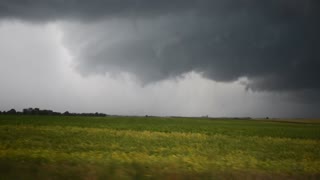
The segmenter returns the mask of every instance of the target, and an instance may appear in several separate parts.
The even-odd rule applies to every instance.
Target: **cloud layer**
[[[225,0],[221,1],[205,0],[201,1],[181,0],[122,0],[98,0],[86,1],[74,0],[70,1],[58,0],[35,0],[31,1],[13,0],[2,0],[0,4],[0,18],[5,19],[17,19],[30,22],[39,23],[54,21],[64,21],[61,25],[64,32],[65,45],[73,55],[77,65],[77,69],[83,74],[92,74],[110,72],[116,73],[127,72],[134,74],[145,83],[155,82],[177,76],[192,71],[200,72],[206,77],[215,81],[228,82],[235,81],[242,77],[248,77],[247,87],[254,90],[281,91],[299,92],[300,96],[307,92],[312,92],[313,96],[319,97],[320,81],[320,56],[319,51],[320,47],[319,0],[275,0],[265,1],[243,0]]]

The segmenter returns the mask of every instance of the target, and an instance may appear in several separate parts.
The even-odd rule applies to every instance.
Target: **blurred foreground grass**
[[[0,120],[0,169],[1,179],[151,179],[280,179],[320,179],[320,124],[315,121],[292,121],[280,122],[274,121],[217,119],[195,118],[118,117],[82,117],[60,116],[19,116],[1,115]]]

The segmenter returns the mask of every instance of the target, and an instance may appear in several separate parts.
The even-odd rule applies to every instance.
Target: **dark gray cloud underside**
[[[247,87],[254,90],[283,91],[311,91],[315,94],[319,94],[320,84],[320,38],[319,34],[320,0],[270,0],[266,1],[246,0],[223,0],[219,1],[209,0],[194,1],[190,0],[93,0],[89,1],[71,0],[1,0],[0,5],[0,17],[36,22],[40,23],[60,19],[80,21],[85,24],[99,22],[108,19],[118,19],[126,24],[133,22],[133,31],[135,38],[118,41],[111,46],[105,43],[108,39],[103,34],[104,28],[97,29],[97,34],[89,30],[80,41],[85,41],[87,34],[97,36],[96,40],[87,44],[77,56],[80,71],[84,73],[93,73],[111,71],[127,71],[135,74],[147,83],[164,79],[194,70],[204,73],[206,77],[218,81],[234,81],[241,77],[247,77],[250,81]],[[77,49],[77,43],[69,43],[69,49]],[[68,41],[78,41],[72,38],[72,32]]]
[[[319,1],[315,0],[307,0],[303,1],[299,0],[272,0],[266,1],[244,0],[203,0],[199,1],[191,0],[164,0],[160,1],[156,0],[94,0],[87,1],[83,0],[2,0],[0,3],[0,16],[5,17],[23,19],[27,19],[33,21],[43,21],[62,18],[79,18],[85,20],[109,16],[130,16],[134,14],[138,16],[157,16],[165,14],[173,14],[186,11],[196,11],[201,14],[205,14],[209,16],[215,14],[228,16],[237,11],[254,11],[262,13],[267,17],[276,19],[280,21],[292,18],[298,18],[302,15],[307,16],[312,16],[318,13],[317,9],[319,5]]]

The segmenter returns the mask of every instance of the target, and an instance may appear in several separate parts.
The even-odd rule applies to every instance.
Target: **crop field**
[[[231,119],[143,117],[94,117],[56,116],[0,115],[0,179],[320,179],[320,124],[318,120],[310,121],[279,121]]]

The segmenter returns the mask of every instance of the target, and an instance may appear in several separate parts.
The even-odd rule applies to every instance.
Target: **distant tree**
[[[33,114],[39,115],[40,113],[40,109],[38,108],[34,108],[33,112],[35,112]]]
[[[51,110],[40,110],[39,113],[41,115],[52,115],[53,111]]]
[[[58,115],[56,116],[63,115],[59,112],[53,112],[52,115]]]
[[[12,109],[8,111],[7,114],[16,114],[17,113],[15,109]]]
[[[67,111],[62,114],[64,115],[69,115],[71,114]]]
[[[27,109],[23,109],[23,114],[32,114],[33,110],[33,108],[25,108]]]

